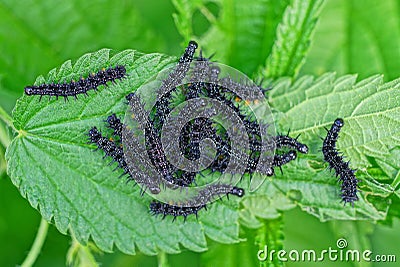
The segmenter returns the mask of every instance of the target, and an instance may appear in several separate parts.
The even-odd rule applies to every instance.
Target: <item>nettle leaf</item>
[[[344,220],[380,220],[385,219],[392,195],[399,183],[400,156],[398,152],[400,147],[400,79],[384,84],[382,76],[374,76],[356,83],[357,75],[346,75],[338,78],[334,73],[327,73],[320,77],[304,76],[293,82],[291,78],[280,78],[273,84],[268,96],[268,101],[274,109],[278,109],[282,113],[277,113],[275,119],[281,132],[290,131],[292,136],[302,135],[298,139],[310,147],[310,153],[306,155],[298,155],[297,161],[283,166],[283,175],[277,170],[275,177],[270,178],[260,187],[255,195],[248,196],[241,201],[240,222],[247,227],[256,228],[262,225],[258,218],[271,219],[278,218],[281,211],[291,209],[296,204],[309,213],[317,217],[322,221],[339,219]],[[333,173],[329,172],[321,151],[322,145],[321,137],[325,137],[326,133],[324,127],[329,127],[337,117],[343,118],[345,122],[338,141],[338,147],[351,162],[351,168],[358,169],[357,178],[361,180],[360,201],[356,202],[354,208],[349,205],[344,207],[340,200],[340,187]]]
[[[389,203],[388,196],[393,193],[394,189],[391,185],[398,173],[392,170],[400,168],[400,161],[399,154],[392,151],[398,151],[400,144],[400,79],[385,83],[380,75],[370,77],[357,83],[355,75],[348,75],[337,78],[332,72],[315,79],[310,76],[302,77],[292,84],[289,78],[278,79],[269,96],[269,101],[274,108],[279,108],[282,113],[276,119],[280,125],[280,129],[290,129],[293,136],[301,134],[299,140],[308,144],[311,152],[306,156],[301,155],[295,164],[288,164],[284,169],[284,176],[278,175],[270,181],[287,195],[297,195],[297,202],[302,208],[323,220],[336,219],[384,219]],[[338,198],[339,188],[335,176],[328,171],[321,152],[322,142],[318,137],[325,137],[326,133],[323,127],[329,127],[337,117],[343,118],[345,122],[338,141],[338,147],[351,162],[351,168],[358,169],[357,176],[361,181],[361,199],[355,204],[355,208],[343,207]]]
[[[240,212],[240,223],[245,226],[249,228],[257,228],[263,226],[263,221],[258,220],[261,219],[270,220],[279,218],[281,215],[281,211],[289,210],[296,207],[295,200],[296,200],[295,196],[287,195],[282,192],[268,179],[258,191],[259,192],[266,192],[261,195],[251,195],[243,199],[241,203],[244,208]]]
[[[14,125],[20,132],[7,149],[8,174],[23,196],[27,198],[31,205],[38,210],[47,221],[53,221],[60,232],[65,233],[70,227],[79,242],[87,243],[90,237],[103,251],[111,251],[114,245],[125,253],[135,253],[136,247],[145,254],[156,254],[159,249],[171,253],[179,253],[181,245],[193,251],[202,251],[207,249],[205,234],[217,241],[225,243],[239,242],[237,200],[219,202],[202,212],[198,222],[194,216],[185,223],[181,217],[173,223],[171,218],[163,219],[150,215],[148,208],[151,198],[146,195],[141,198],[139,190],[133,183],[127,184],[124,179],[118,179],[121,171],[113,172],[114,166],[109,166],[107,160],[102,160],[103,153],[99,151],[93,152],[93,145],[87,145],[87,131],[96,125],[106,133],[104,119],[113,112],[121,115],[125,113],[126,106],[124,97],[154,76],[161,70],[171,65],[177,59],[158,54],[142,54],[130,49],[114,55],[108,48],[94,53],[84,55],[74,63],[67,61],[58,69],[53,69],[46,78],[40,76],[35,83],[68,81],[109,66],[120,64],[126,66],[128,78],[102,89],[97,93],[89,93],[89,96],[66,102],[54,98],[50,100],[24,96],[19,99],[13,113]]]
[[[301,0],[294,0],[290,6],[286,8],[282,22],[278,25],[276,33],[277,33],[275,42],[271,52],[266,62],[265,68],[261,71],[265,77],[277,78],[283,76],[296,76],[300,68],[303,64],[305,60],[305,56],[309,48],[310,44],[311,36],[314,30],[324,0],[309,0],[305,1]]]

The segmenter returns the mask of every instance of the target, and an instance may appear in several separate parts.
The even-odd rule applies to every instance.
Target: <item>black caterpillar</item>
[[[99,130],[95,127],[94,127],[88,131],[89,142],[96,144],[97,148],[102,150],[106,153],[104,157],[108,156],[112,158],[113,162],[117,162],[119,168],[123,169],[124,173],[120,176],[128,175],[128,181],[134,180],[144,186],[144,188],[149,188],[150,192],[154,194],[160,193],[160,189],[159,184],[150,177],[145,175],[139,170],[130,170],[126,161],[123,149],[121,146],[117,146],[115,142],[111,139],[104,137]],[[145,189],[142,189],[142,194],[144,194]]]
[[[183,216],[185,222],[187,217],[192,214],[195,214],[197,219],[199,210],[207,208],[205,203],[206,203],[217,198],[221,198],[225,194],[229,199],[229,194],[234,195],[239,197],[243,197],[245,193],[244,189],[237,187],[229,185],[221,184],[217,184],[213,185],[210,185],[200,191],[196,197],[189,201],[185,206],[181,205],[172,205],[164,203],[157,201],[153,201],[150,205],[150,210],[152,214],[157,215],[162,214],[164,219],[168,214],[174,217],[173,221],[179,216]]]
[[[306,154],[308,153],[308,146],[297,141],[297,140],[300,135],[293,139],[294,138],[289,137],[289,133],[286,135],[279,135],[275,137],[275,142],[277,150],[278,149],[285,147],[288,147],[296,150],[301,153]]]
[[[155,128],[160,135],[159,129],[161,129],[164,123],[165,119],[171,111],[169,105],[170,105],[172,93],[175,91],[177,85],[179,85],[185,77],[189,69],[190,65],[193,60],[195,52],[198,46],[195,41],[190,41],[184,53],[180,58],[178,63],[175,68],[162,83],[161,87],[158,89],[157,96],[157,100],[155,104],[155,115],[153,121]]]
[[[88,134],[89,138],[89,142],[92,143],[96,144],[97,148],[103,150],[105,153],[105,155],[111,157],[114,161],[118,163],[119,167],[123,169],[125,174],[129,173],[128,167],[125,161],[122,147],[116,145],[114,141],[102,136],[101,132],[95,127],[94,127],[89,130]]]
[[[297,155],[296,151],[292,150],[289,151],[289,152],[282,154],[278,154],[274,155],[273,166],[275,167],[279,167],[282,174],[283,174],[282,167],[284,165],[291,161],[296,159]]]
[[[343,156],[337,151],[336,147],[336,143],[339,136],[340,129],[343,127],[344,123],[343,119],[337,118],[329,130],[327,128],[327,135],[323,142],[322,152],[324,156],[324,160],[329,163],[329,168],[334,170],[338,179],[341,183],[341,197],[344,204],[349,203],[354,205],[354,202],[358,200],[357,189],[358,181],[355,176],[355,171],[349,167],[349,162],[343,161]]]
[[[66,99],[72,95],[76,99],[78,94],[83,94],[87,95],[88,90],[96,90],[101,84],[106,86],[108,82],[114,82],[118,80],[122,79],[126,77],[126,69],[123,65],[119,65],[113,68],[103,69],[97,72],[91,74],[86,78],[81,77],[78,81],[73,81],[66,83],[57,83],[43,84],[36,86],[34,85],[30,86],[26,86],[24,90],[26,95],[30,96],[33,95],[40,95],[40,99],[46,95],[51,96],[55,96],[58,100],[58,97],[63,97]]]
[[[141,102],[140,97],[132,93],[128,95],[127,94],[126,98],[131,106],[133,114],[135,118],[143,123],[139,124],[145,134],[145,139],[147,154],[153,165],[156,169],[163,177],[166,182],[166,186],[181,186],[185,187],[190,185],[194,180],[196,173],[192,172],[180,171],[168,161],[163,150],[161,140],[154,125],[152,121],[148,119],[147,115],[144,110],[144,103]]]

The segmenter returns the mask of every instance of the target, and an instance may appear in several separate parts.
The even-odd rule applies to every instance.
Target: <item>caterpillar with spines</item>
[[[199,45],[194,41],[190,41],[183,54],[180,58],[178,63],[166,79],[163,79],[161,87],[157,90],[157,98],[156,102],[154,106],[155,110],[155,115],[153,121],[156,130],[159,135],[160,131],[164,123],[166,117],[167,117],[171,110],[169,106],[171,101],[172,92],[176,90],[176,86],[181,84],[186,75],[189,70],[190,65],[193,60],[195,51]]]
[[[354,202],[358,200],[357,191],[358,184],[358,180],[355,175],[356,170],[351,169],[349,166],[349,162],[344,161],[343,157],[336,147],[336,143],[338,139],[340,130],[344,126],[344,122],[342,118],[337,118],[332,125],[330,129],[325,128],[327,132],[327,136],[323,140],[323,144],[322,151],[324,156],[324,160],[329,163],[329,168],[335,171],[336,176],[341,184],[341,197],[344,204],[349,203],[354,206]]]
[[[102,69],[96,73],[92,73],[86,78],[81,77],[78,81],[74,81],[61,83],[55,83],[43,84],[35,86],[35,85],[26,86],[24,89],[26,95],[31,96],[36,95],[40,95],[40,99],[46,95],[50,97],[55,96],[58,100],[58,97],[64,97],[65,101],[69,97],[73,97],[76,99],[79,94],[88,95],[87,91],[93,90],[97,90],[98,87],[102,85],[107,86],[107,83],[110,82],[114,83],[118,80],[120,80],[126,77],[126,67],[122,65],[118,65],[114,68]]]
[[[143,194],[147,187],[150,191],[150,192],[154,194],[160,193],[159,183],[150,177],[146,175],[138,170],[133,170],[133,167],[128,165],[125,159],[125,155],[121,146],[117,146],[115,142],[112,140],[103,136],[99,130],[95,126],[89,130],[88,134],[90,143],[96,144],[97,148],[102,150],[106,155],[104,157],[108,156],[118,163],[118,167],[124,170],[122,176],[128,174],[128,181],[134,180],[144,186],[141,194]]]
[[[173,205],[156,201],[151,202],[150,207],[150,212],[154,215],[163,215],[163,219],[169,215],[174,217],[173,220],[174,222],[178,216],[183,216],[185,222],[189,215],[194,214],[198,218],[198,213],[202,208],[206,209],[206,203],[207,203],[217,198],[221,198],[222,195],[234,195],[239,197],[243,197],[245,193],[244,189],[235,186],[223,184],[215,184],[213,185],[209,185],[204,188],[198,192],[197,196],[190,200],[186,203],[179,205]]]

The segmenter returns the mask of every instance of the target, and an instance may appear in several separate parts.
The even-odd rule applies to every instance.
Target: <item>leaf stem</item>
[[[93,244],[89,242],[85,245],[80,244],[76,238],[71,228],[70,229],[72,243],[67,253],[67,266],[83,266],[98,267],[99,265],[96,261],[96,260],[92,252],[100,252],[97,247]]]
[[[16,132],[18,132],[18,131],[15,127],[12,122],[12,119],[10,115],[0,106],[0,119],[3,120],[6,125],[10,127]]]
[[[33,265],[41,251],[44,242],[47,235],[48,228],[48,224],[42,217],[41,222],[35,240],[27,256],[21,266],[22,267],[29,267]]]
[[[165,252],[161,251],[159,251],[157,255],[158,262],[158,266],[161,267],[169,267],[167,255]]]

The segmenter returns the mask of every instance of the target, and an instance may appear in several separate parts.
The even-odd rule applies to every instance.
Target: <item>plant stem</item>
[[[38,231],[34,242],[27,256],[21,266],[22,267],[29,267],[33,265],[41,251],[44,242],[47,235],[48,228],[48,224],[42,217],[41,221],[40,226]]]
[[[93,252],[100,252],[96,246],[90,242],[87,243],[87,245],[81,245],[77,240],[71,228],[70,230],[72,242],[72,243],[67,253],[67,266],[77,266],[98,267],[99,265],[96,261],[95,256],[94,258]]]
[[[165,252],[159,251],[157,255],[158,262],[158,266],[161,267],[169,267],[167,255]]]
[[[262,220],[262,225],[257,231],[255,238],[255,244],[258,246],[259,250],[263,250],[265,252],[261,255],[264,257],[264,260],[260,260],[260,267],[273,266],[283,266],[283,262],[280,261],[276,258],[270,258],[269,251],[273,250],[276,251],[283,249],[283,238],[284,240],[283,231],[283,224],[282,213],[281,216],[276,219]]]
[[[11,139],[5,125],[0,122],[0,144],[2,144],[6,149],[11,142]]]
[[[12,122],[12,119],[10,115],[0,106],[0,119],[3,120],[6,125],[10,127],[16,132],[18,132],[18,131],[15,127]]]

